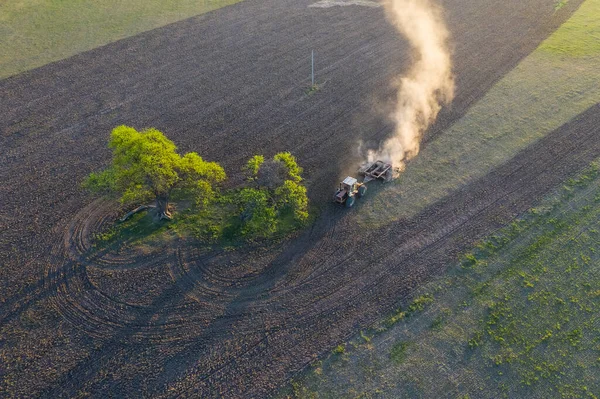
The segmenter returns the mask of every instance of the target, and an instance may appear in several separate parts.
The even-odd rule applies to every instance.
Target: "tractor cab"
[[[340,183],[340,190],[344,190],[349,193],[351,192],[355,192],[358,188],[356,187],[358,183],[357,179],[356,179],[352,177],[346,177],[343,182]]]
[[[355,200],[355,196],[363,196],[366,192],[366,186],[361,183],[358,183],[357,179],[349,176],[344,179],[340,184],[339,188],[336,192],[334,198],[334,202],[338,203],[343,204],[345,203],[346,207],[353,207]]]

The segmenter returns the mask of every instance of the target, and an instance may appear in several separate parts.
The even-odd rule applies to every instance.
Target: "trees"
[[[245,166],[246,171],[249,175],[248,180],[252,181],[256,179],[261,166],[265,161],[264,156],[260,155],[255,155],[248,161],[246,167]]]
[[[245,168],[248,175],[248,181],[252,183],[253,187],[241,189],[238,196],[238,212],[242,223],[241,234],[245,236],[265,237],[271,235],[279,228],[286,228],[281,225],[287,222],[286,218],[290,213],[295,222],[302,223],[308,219],[308,200],[306,188],[300,184],[302,180],[301,174],[303,170],[297,163],[295,157],[288,152],[283,152],[275,155],[272,160],[266,161],[262,155],[256,155],[249,160]]]
[[[276,202],[276,207],[282,212],[290,211],[293,212],[294,219],[299,222],[305,222],[308,218],[308,202],[307,191],[305,187],[294,181],[290,180],[286,180],[283,185],[277,188],[274,193],[274,197]]]
[[[194,199],[192,204],[187,201],[180,203],[185,210],[169,228],[188,233],[202,239],[240,239],[267,238],[276,234],[287,234],[304,224],[308,218],[308,203],[307,190],[302,184],[302,169],[289,152],[283,152],[266,161],[263,155],[254,155],[244,167],[248,184],[222,192],[216,187],[227,178],[224,171],[218,163],[204,161],[195,151],[180,155],[175,144],[156,129],[137,130],[127,126],[117,126],[111,133],[108,146],[112,151],[112,161],[104,171],[90,173],[83,185],[92,191],[117,198],[121,203],[126,205],[143,204],[124,216],[121,221],[141,210],[154,207],[158,220],[171,219],[169,200]],[[155,205],[144,205],[149,201],[154,201]]]
[[[275,162],[279,162],[285,167],[287,174],[283,183],[274,190],[274,198],[280,212],[292,211],[296,221],[303,222],[308,219],[308,202],[307,191],[305,187],[301,185],[303,169],[297,163],[295,157],[288,152],[277,153],[273,158]]]
[[[301,174],[303,173],[303,169],[298,165],[296,159],[291,153],[287,152],[282,152],[275,155],[273,159],[276,162],[283,164],[287,170],[288,178],[298,183],[302,180]]]
[[[267,237],[274,233],[277,228],[276,211],[270,200],[268,192],[265,190],[250,188],[244,188],[239,192],[238,203],[241,221],[242,222],[240,234],[244,236],[257,237]]]
[[[180,156],[174,143],[157,130],[152,128],[138,132],[133,127],[120,126],[112,130],[109,146],[113,152],[112,164],[102,172],[91,173],[83,185],[93,191],[118,197],[121,203],[127,204],[138,203],[155,200],[158,219],[170,219],[169,200],[174,191],[184,191],[195,198],[197,204],[206,204],[215,197],[214,186],[227,178],[223,169],[218,163],[204,161],[197,153],[193,152]]]

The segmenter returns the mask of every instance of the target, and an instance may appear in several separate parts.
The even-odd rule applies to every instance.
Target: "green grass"
[[[400,364],[406,359],[407,355],[407,350],[409,346],[409,343],[405,342],[396,342],[392,347],[390,353],[390,359],[396,364]]]
[[[176,238],[193,240],[196,245],[216,245],[231,248],[248,245],[249,243],[260,244],[272,244],[291,237],[305,226],[314,223],[319,210],[314,206],[309,206],[309,219],[304,222],[297,221],[291,211],[285,211],[277,219],[275,232],[268,237],[262,238],[244,237],[240,234],[241,222],[235,211],[234,201],[237,191],[224,193],[219,200],[201,209],[188,203],[189,201],[174,201],[171,205],[175,206],[176,210],[171,221],[156,221],[150,211],[144,211],[136,214],[124,222],[117,222],[103,230],[95,233],[93,243],[95,250],[141,245],[155,245],[160,246]]]
[[[420,291],[426,294],[417,297],[407,309],[413,317],[404,316],[392,323],[388,321],[400,312],[383,321],[368,346],[352,344],[343,359],[330,357],[322,362],[319,373],[307,373],[295,383],[299,391],[318,398],[365,397],[403,397],[420,398],[443,397],[509,398],[522,397],[571,398],[600,398],[600,226],[600,164],[596,162],[509,226],[475,246],[447,275],[422,287]]]
[[[427,293],[415,298],[405,311],[400,308],[398,309],[385,320],[382,327],[378,330],[381,332],[384,327],[388,328],[392,326],[410,316],[416,313],[423,311],[425,307],[433,303],[434,299],[433,295]]]
[[[130,0],[126,1],[112,0],[6,0],[0,2],[0,79],[71,56],[126,37],[196,15],[208,12],[224,6],[236,3],[242,0]]]
[[[96,250],[106,249],[112,247],[119,247],[149,244],[162,242],[167,240],[166,237],[174,232],[173,226],[163,222],[156,222],[151,214],[147,212],[142,212],[134,215],[126,221],[121,223],[116,223],[105,230],[95,233],[93,237],[93,245]]]
[[[408,164],[405,172],[392,183],[384,186],[379,194],[368,198],[362,205],[360,223],[366,226],[377,227],[404,218],[409,218],[441,199],[457,188],[484,176],[495,168],[514,157],[518,152],[555,130],[600,101],[600,23],[600,0],[587,0],[574,15],[539,47],[501,80],[457,122],[425,147],[419,156]]]
[[[555,11],[557,11],[566,6],[569,1],[570,0],[557,0],[555,4]]]
[[[600,24],[598,23],[600,16],[600,2],[588,0],[583,4],[578,12],[577,18],[572,18],[563,25],[560,30],[553,35],[541,45],[540,50],[554,54],[572,57],[579,57],[598,56],[600,53]],[[566,1],[561,1],[559,4],[565,5]]]

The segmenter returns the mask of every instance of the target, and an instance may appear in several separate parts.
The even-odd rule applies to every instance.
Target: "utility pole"
[[[314,87],[315,86],[314,71],[314,50],[311,50],[311,70],[312,86],[310,87]]]

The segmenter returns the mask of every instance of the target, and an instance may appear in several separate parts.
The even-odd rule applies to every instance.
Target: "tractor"
[[[345,178],[343,182],[340,183],[340,186],[336,193],[333,200],[337,203],[344,204],[348,209],[354,205],[356,197],[361,197],[366,194],[367,188],[363,183],[359,183],[355,178],[349,176]]]
[[[363,175],[363,181],[360,182],[355,178],[348,176],[341,182],[339,187],[334,196],[334,202],[345,205],[348,208],[352,207],[356,201],[356,197],[363,197],[367,191],[366,183],[372,180],[378,179],[382,179],[387,182],[393,179],[393,170],[391,164],[381,161],[377,161],[372,163],[368,163],[359,169],[359,174]]]

